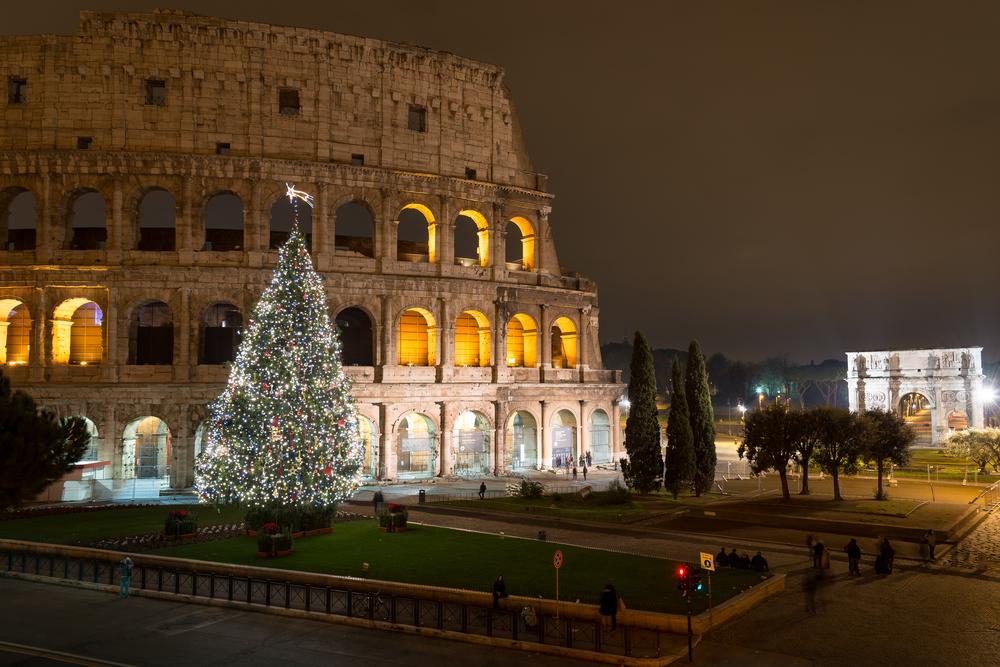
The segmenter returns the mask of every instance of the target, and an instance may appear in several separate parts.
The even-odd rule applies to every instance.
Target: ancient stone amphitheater
[[[0,234],[7,236],[0,272],[0,359],[13,383],[59,414],[86,416],[93,430],[92,447],[64,497],[138,497],[191,487],[208,402],[220,393],[247,313],[267,283],[293,215],[284,190],[287,181],[315,195],[315,208],[301,216],[316,266],[325,277],[331,310],[343,335],[345,364],[354,380],[366,447],[365,476],[383,479],[489,474],[560,466],[589,452],[594,463],[609,461],[619,448],[618,405],[623,389],[615,372],[601,368],[595,283],[560,268],[549,219],[552,201],[544,176],[533,171],[501,68],[445,53],[353,36],[161,11],[143,14],[82,12],[78,35],[0,36],[0,73],[7,88],[0,125]]]

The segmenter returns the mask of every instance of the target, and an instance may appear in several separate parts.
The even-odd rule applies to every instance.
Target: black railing
[[[522,606],[512,609],[493,609],[489,605],[461,600],[464,592],[446,591],[454,595],[441,595],[440,590],[414,586],[414,592],[369,590],[357,590],[341,585],[322,585],[324,576],[293,572],[287,580],[275,571],[272,578],[253,575],[265,572],[258,568],[248,576],[220,569],[213,572],[210,564],[198,561],[196,570],[186,566],[182,559],[148,558],[136,555],[130,583],[132,588],[341,616],[379,622],[562,647],[637,658],[659,658],[662,631],[619,623],[617,630],[612,631],[591,615],[580,617],[561,611],[559,616],[533,605],[535,622],[528,626]],[[0,543],[0,571],[117,586],[120,582],[120,553],[28,543]],[[369,588],[377,582],[359,580],[359,588]],[[316,583],[302,581],[314,577]],[[393,585],[404,590],[408,587]]]

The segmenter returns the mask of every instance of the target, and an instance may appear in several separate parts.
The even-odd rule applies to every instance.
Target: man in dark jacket
[[[499,599],[508,597],[508,595],[503,577],[503,575],[499,575],[496,579],[493,585],[493,609],[499,609]]]
[[[487,489],[485,482],[481,482],[478,493],[479,499],[483,500],[485,496],[485,493]]]
[[[720,551],[715,558],[715,564],[717,568],[722,567],[729,567],[729,558],[723,546]]]
[[[849,562],[849,574],[854,575],[861,575],[859,567],[862,552],[855,538],[851,538],[848,544],[844,547],[844,551],[847,553]]]
[[[618,597],[614,586],[608,583],[600,596],[599,613],[605,617],[610,617],[612,630],[616,629],[617,623],[616,619],[618,608]]]
[[[751,569],[758,572],[765,572],[769,571],[768,563],[759,550],[750,562]]]

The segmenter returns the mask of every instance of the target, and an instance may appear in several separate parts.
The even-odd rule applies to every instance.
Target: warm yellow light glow
[[[415,210],[421,213],[427,223],[428,235],[428,262],[435,263],[438,257],[437,244],[437,225],[435,217],[432,212],[427,206],[417,203],[410,203],[403,206],[401,210]]]
[[[512,217],[510,221],[517,226],[521,233],[522,259],[521,261],[523,270],[528,271],[533,271],[535,267],[535,234],[534,229],[528,220],[520,216]],[[510,238],[507,242],[510,243]]]
[[[436,346],[437,332],[436,325],[433,315],[427,310],[420,308],[410,308],[403,312],[399,319],[398,330],[398,361],[399,365],[415,366],[436,366]]]
[[[2,299],[0,303],[0,364],[6,363],[11,366],[26,364],[29,358],[32,323],[27,306],[23,303],[15,299]]]
[[[100,363],[103,355],[103,313],[96,303],[86,298],[75,298],[65,300],[54,309],[52,323],[52,358],[55,365],[75,364],[82,365]]]
[[[484,267],[489,265],[489,226],[485,216],[474,210],[469,209],[460,211],[458,215],[468,217],[476,224],[478,231],[478,242],[477,253],[480,266]]]
[[[519,312],[513,316],[507,324],[507,365],[513,367],[527,367],[532,368],[537,366],[537,330],[535,322],[530,316]]]
[[[489,322],[485,315],[478,311],[465,311],[456,318],[455,331],[455,366],[463,366],[484,367],[490,365],[491,356],[490,351],[490,329]]]
[[[552,324],[551,333],[552,367],[557,368],[575,368],[577,362],[576,358],[577,352],[577,335],[574,323],[567,317],[560,317]]]

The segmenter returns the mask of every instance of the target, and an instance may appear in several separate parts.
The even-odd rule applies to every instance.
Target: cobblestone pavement
[[[996,510],[958,544],[939,559],[939,564],[958,568],[1000,572],[1000,510]]]

